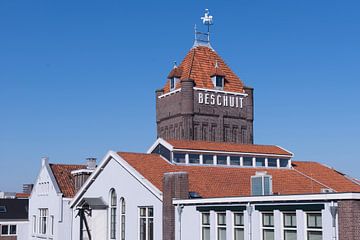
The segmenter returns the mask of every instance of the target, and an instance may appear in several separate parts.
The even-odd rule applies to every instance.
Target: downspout
[[[249,201],[246,208],[246,210],[248,214],[248,218],[249,232],[248,231],[249,236],[248,240],[252,240],[252,214],[253,209]]]
[[[336,229],[337,223],[336,218],[338,211],[338,206],[335,206],[334,201],[331,201],[330,212],[332,216],[332,239],[335,240],[337,239],[337,233]]]
[[[178,203],[177,208],[177,209],[179,217],[179,240],[181,240],[182,236],[182,214],[184,206],[185,205],[179,205]]]

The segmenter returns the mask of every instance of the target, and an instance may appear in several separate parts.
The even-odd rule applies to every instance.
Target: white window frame
[[[285,237],[285,231],[295,231],[297,237],[298,234],[297,229],[297,218],[296,211],[285,211],[287,212],[282,212],[282,235],[284,240],[286,240]],[[292,227],[286,226],[285,225],[285,215],[288,215],[286,214],[291,214],[295,215],[295,226],[290,226]]]
[[[36,215],[33,215],[32,217],[33,223],[32,227],[33,227],[32,231],[34,235],[35,234],[37,233],[37,220]]]
[[[205,212],[201,212],[200,217],[200,239],[202,240],[206,240],[208,239],[204,239],[203,233],[203,229],[206,228],[210,229],[209,230],[210,236],[211,234],[211,215],[209,211]],[[204,224],[203,221],[203,216],[204,214],[208,214],[209,218],[209,222],[208,224]],[[211,235],[210,238],[211,240]]]
[[[18,229],[17,224],[2,224],[1,227],[0,236],[17,236],[17,233]],[[7,226],[8,230],[7,228],[7,233],[5,234],[2,233],[2,228],[3,226]],[[11,234],[10,231],[11,226],[15,226],[15,234]]]
[[[120,198],[120,240],[125,240],[126,238],[126,207],[126,203],[124,197]]]
[[[48,208],[39,208],[39,234],[44,235],[46,235],[48,232],[48,219],[49,213]]]
[[[154,224],[155,226],[154,217],[154,207],[152,206],[140,206],[142,207],[138,207],[138,239],[141,240],[140,238],[141,220],[141,219],[145,219],[145,240],[149,240],[153,239],[154,240],[154,228],[155,230]],[[149,223],[151,219],[152,221],[152,231],[153,235],[150,239]],[[145,209],[145,216],[141,216],[141,209]],[[149,209],[152,209],[152,216],[149,215]]]
[[[274,217],[275,219],[274,211],[265,211],[267,212],[263,211],[265,212],[261,212],[261,239],[264,240],[265,240],[264,238],[264,234],[265,230],[272,230],[274,234],[274,240],[275,238],[275,221]],[[264,215],[266,215],[267,214],[272,214],[273,224],[272,226],[264,226]]]
[[[308,235],[309,232],[321,232],[321,233],[323,237],[323,216],[322,211],[308,211],[306,212],[305,212],[306,234],[305,239],[308,240],[309,240]],[[310,215],[311,214],[320,214],[321,218],[321,228],[312,228],[308,226],[308,215]]]
[[[222,240],[220,239],[219,238],[219,230],[221,229],[225,229],[225,240],[226,240],[227,228],[227,224],[226,219],[227,221],[226,211],[218,211],[220,212],[216,212],[216,240]],[[221,214],[225,215],[225,224],[221,224],[220,226],[219,221],[219,215]]]
[[[116,239],[116,224],[117,215],[116,217],[117,207],[117,194],[114,188],[113,187],[110,191],[109,198],[109,220],[108,233],[109,239]],[[114,213],[114,217],[113,215]],[[113,199],[114,198],[116,199]]]
[[[233,240],[235,240],[235,233],[236,229],[241,229],[243,230],[244,238],[245,239],[246,239],[245,236],[245,225],[244,212],[242,211],[243,212],[237,211],[239,212],[233,212],[232,216],[233,226]],[[238,214],[242,215],[242,225],[236,225],[235,222],[235,215]]]

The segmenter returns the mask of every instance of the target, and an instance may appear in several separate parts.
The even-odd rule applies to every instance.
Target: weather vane
[[[210,44],[210,26],[213,25],[213,16],[211,16],[209,11],[210,10],[206,9],[205,10],[204,16],[200,18],[205,26],[207,26],[207,31],[206,33],[198,31],[196,25],[195,26],[195,46],[201,45],[205,45],[211,47]]]

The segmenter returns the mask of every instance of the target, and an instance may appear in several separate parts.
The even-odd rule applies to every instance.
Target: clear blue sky
[[[174,60],[181,61],[193,43],[193,25],[199,24],[205,8],[209,8],[215,20],[212,43],[215,49],[246,84],[255,88],[255,142],[261,144],[277,144],[295,152],[295,159],[318,161],[334,167],[352,176],[360,178],[360,159],[359,155],[360,119],[359,97],[360,79],[360,1],[291,1],[287,0],[261,1],[248,0],[226,1],[99,1],[31,1],[1,0],[0,8],[0,191],[20,191],[23,183],[33,182],[39,173],[41,156],[49,156],[50,162],[67,163],[82,163],[86,157],[103,157],[108,150],[144,151],[155,141],[155,89],[162,87]]]

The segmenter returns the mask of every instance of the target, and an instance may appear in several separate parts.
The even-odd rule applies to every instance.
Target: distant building
[[[1,198],[0,201],[0,240],[28,240],[28,230],[29,226],[28,219],[28,199]]]

